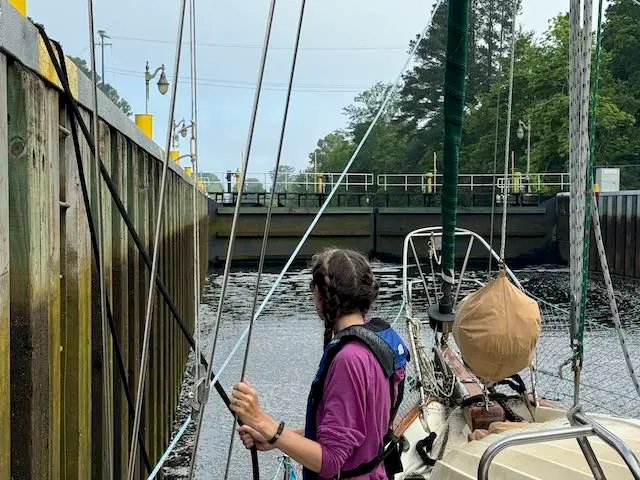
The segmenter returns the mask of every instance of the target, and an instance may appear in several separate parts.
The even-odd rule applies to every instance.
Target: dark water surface
[[[309,269],[297,269],[286,275],[255,326],[249,358],[247,379],[257,390],[262,408],[275,418],[284,420],[289,427],[303,426],[307,392],[322,352],[322,325],[316,314],[308,287]],[[593,400],[592,406],[603,411],[625,407],[634,416],[640,415],[640,401],[628,382],[628,376],[621,359],[618,340],[614,330],[599,327],[611,325],[610,314],[605,291],[599,276],[594,276],[589,287],[588,316],[594,327],[590,337],[587,331],[586,365],[591,367],[586,376],[585,397]],[[223,479],[231,435],[232,417],[213,389],[205,413],[196,466],[196,479]],[[230,276],[214,363],[214,372],[222,364],[248,323],[255,284],[256,273],[251,271],[236,271]],[[552,267],[527,269],[515,272],[525,288],[540,299],[565,308],[568,304],[568,272],[565,268]],[[640,283],[615,279],[616,295],[636,366],[640,368],[638,349],[640,345]],[[375,262],[374,271],[381,285],[379,298],[371,313],[393,321],[401,306],[402,271],[400,266]],[[544,331],[541,346],[554,353],[545,359],[552,382],[539,378],[541,384],[563,390],[555,399],[564,402],[571,394],[570,382],[556,379],[556,368],[564,359],[568,343],[568,333],[561,328]],[[207,280],[201,305],[201,329],[204,355],[209,358],[222,275],[210,274]],[[170,457],[164,470],[166,478],[185,478],[195,430],[193,423]],[[250,457],[235,434],[230,479],[251,479]],[[227,392],[239,381],[244,349],[243,345],[219,379]],[[618,378],[624,383],[623,394],[613,408],[598,387]],[[192,354],[183,387],[180,415],[174,427],[176,431],[190,412],[185,396],[191,390],[193,361]],[[277,452],[259,453],[262,479],[272,479],[278,467]],[[261,299],[276,279],[277,273],[265,273],[262,280]],[[612,372],[605,360],[616,357],[616,372]],[[486,272],[472,272],[473,276],[485,281]],[[571,372],[565,368],[565,378],[569,379]]]

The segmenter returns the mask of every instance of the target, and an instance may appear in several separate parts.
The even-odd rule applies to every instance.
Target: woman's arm
[[[322,449],[320,444],[304,437],[304,429],[300,428],[296,429],[284,429],[278,440],[274,443],[276,447],[295,461],[301,464],[314,472],[319,473],[322,468]],[[256,430],[266,439],[272,439],[277,431],[280,423],[268,415],[264,414],[256,426]]]
[[[316,431],[317,442],[304,437],[300,430],[285,429],[274,445],[293,459],[307,468],[326,477],[330,478],[338,474],[355,449],[362,445],[365,439],[366,423],[366,384],[371,363],[376,361],[370,359],[366,347],[354,348],[347,345],[335,358],[327,374],[324,393],[325,414]],[[231,409],[240,415],[243,422],[268,440],[276,434],[280,423],[261,410],[256,392],[244,381],[234,387],[231,402]]]

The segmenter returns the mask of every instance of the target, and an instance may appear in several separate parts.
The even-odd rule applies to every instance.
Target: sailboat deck
[[[573,480],[594,478],[576,440],[558,440],[510,447],[499,453],[492,462],[489,472],[491,480],[512,479],[552,479]],[[483,454],[490,445],[500,438],[517,433],[530,432],[570,426],[565,411],[541,407],[536,412],[542,423],[532,423],[526,427],[498,434],[492,434],[481,440],[466,442],[466,431],[459,431],[455,434],[458,438],[449,438],[450,447],[441,460],[437,462],[427,479],[450,480],[476,479],[480,460]],[[640,421],[601,415],[589,415],[597,422],[627,443],[637,455],[640,455]],[[633,478],[622,458],[610,447],[597,437],[588,438],[607,478],[621,480]]]

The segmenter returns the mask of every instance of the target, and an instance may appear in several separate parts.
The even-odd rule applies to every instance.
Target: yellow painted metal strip
[[[26,0],[9,0],[9,4],[10,4],[24,16],[26,16]]]
[[[57,73],[50,58],[43,39],[39,36],[38,41],[39,69],[39,74],[48,81],[60,89],[62,89]],[[78,67],[69,59],[65,57],[66,66],[68,75],[71,92],[74,98],[78,99]]]

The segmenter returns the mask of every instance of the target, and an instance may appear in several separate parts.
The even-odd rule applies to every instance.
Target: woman
[[[232,394],[231,407],[245,424],[238,430],[246,448],[256,447],[263,451],[277,448],[303,466],[305,479],[356,478],[362,480],[381,480],[390,478],[384,467],[390,462],[381,458],[383,448],[389,438],[390,424],[401,400],[405,365],[408,358],[407,349],[398,335],[384,322],[378,319],[367,322],[365,316],[378,294],[378,286],[369,264],[364,256],[352,250],[329,249],[313,257],[311,286],[317,311],[324,323],[324,352],[308,401],[306,427],[295,429],[284,428],[284,423],[269,416],[260,408],[257,395],[248,383],[242,382],[235,386]],[[401,470],[393,469],[390,474]]]

